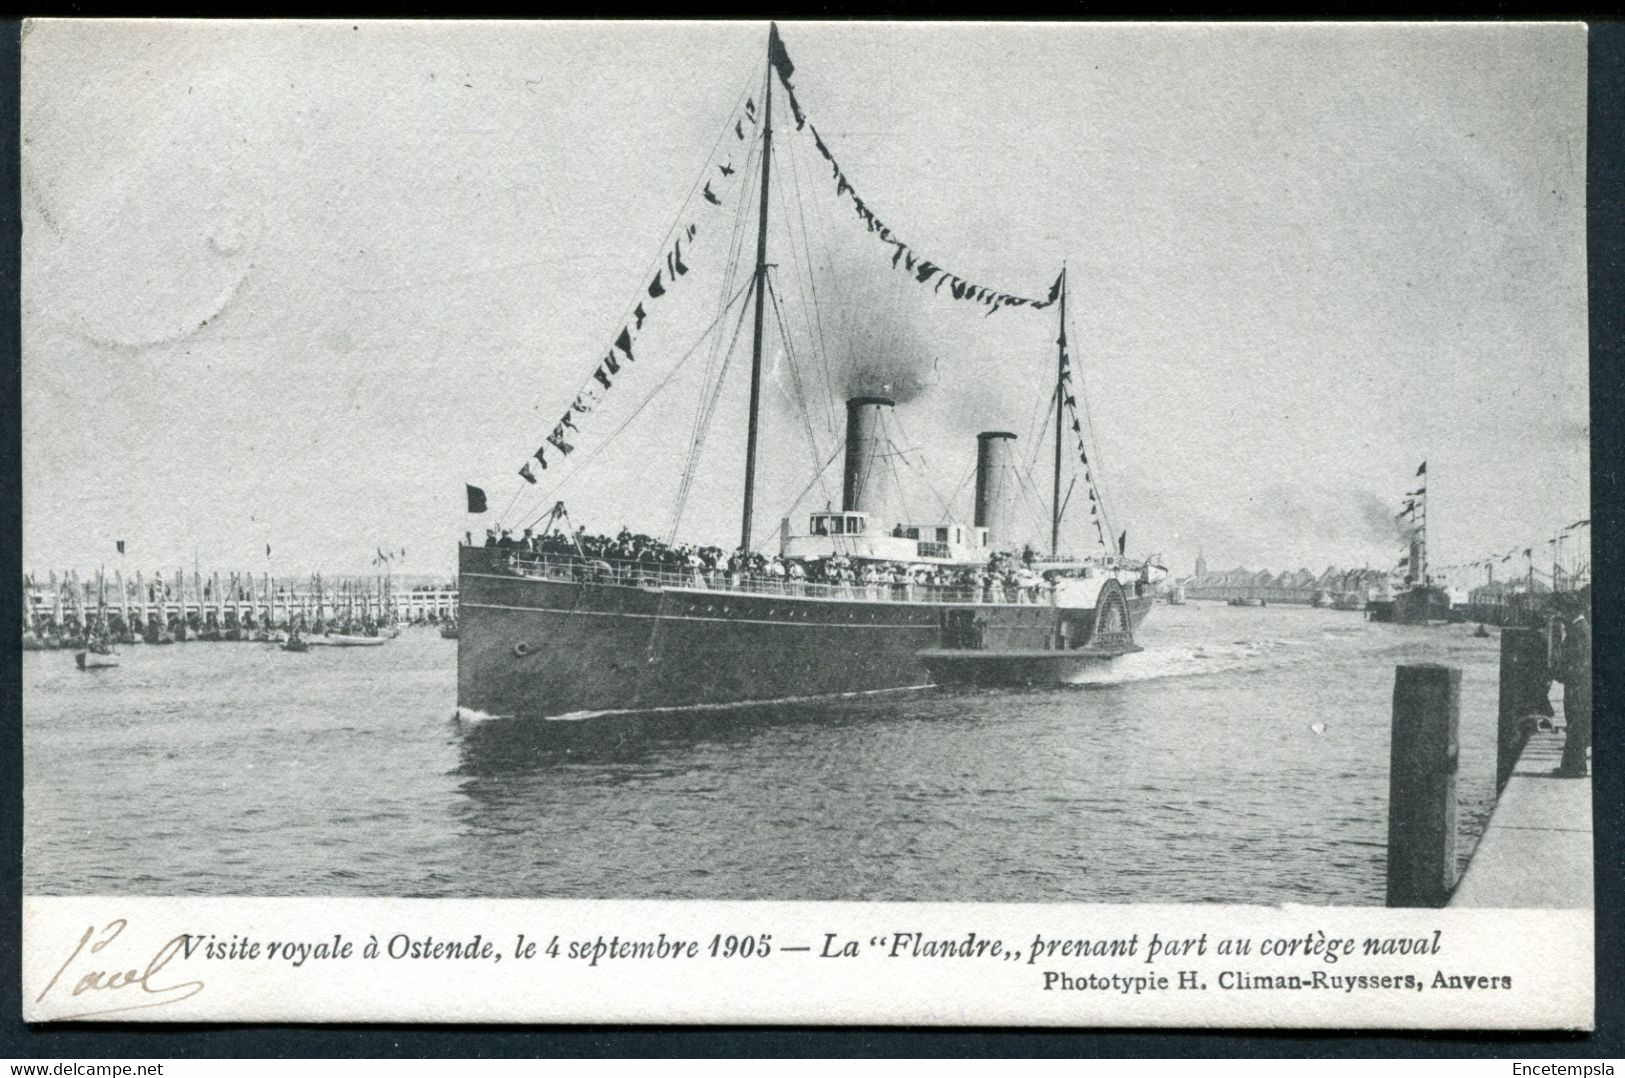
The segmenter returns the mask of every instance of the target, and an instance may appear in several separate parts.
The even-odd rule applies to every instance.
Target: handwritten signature
[[[171,1005],[196,995],[204,989],[204,982],[196,980],[163,985],[162,971],[178,954],[189,953],[194,945],[186,934],[178,935],[165,943],[147,963],[143,971],[104,959],[99,962],[113,968],[86,968],[75,983],[69,971],[83,954],[88,960],[115,942],[128,926],[127,919],[120,918],[110,922],[99,931],[93,926],[87,927],[74,950],[36,998],[35,1003],[42,1002],[60,983],[64,986],[73,981],[71,996],[77,998],[94,992],[96,1001],[153,997],[142,1002],[128,1002],[66,1016],[81,1018]],[[123,993],[137,988],[142,996],[126,995],[114,998],[106,993]]]

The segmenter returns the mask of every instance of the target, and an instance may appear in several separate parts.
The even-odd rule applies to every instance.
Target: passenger
[[[1562,777],[1584,777],[1588,775],[1592,732],[1592,635],[1583,600],[1573,599],[1565,603],[1565,612],[1570,618],[1566,627],[1557,676],[1565,684],[1563,705],[1566,724],[1565,742],[1560,764],[1555,773]]]

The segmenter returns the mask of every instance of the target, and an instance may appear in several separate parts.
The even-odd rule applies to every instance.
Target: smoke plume
[[[1376,542],[1387,542],[1393,540],[1409,542],[1416,528],[1409,518],[1397,516],[1388,502],[1367,491],[1360,495],[1359,509],[1360,517],[1368,531],[1368,538]]]

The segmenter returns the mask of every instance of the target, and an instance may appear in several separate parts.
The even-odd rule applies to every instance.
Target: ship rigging
[[[885,223],[862,197],[796,96],[793,65],[776,26],[769,29],[766,70],[725,128],[690,201],[699,214],[677,221],[614,339],[544,440],[522,467],[507,513],[552,467],[567,473],[539,499],[544,508],[523,518],[543,532],[462,550],[459,704],[485,715],[680,706],[907,687],[935,681],[1017,682],[1074,680],[1085,666],[1134,651],[1133,628],[1150,608],[1154,564],[1126,556],[1127,532],[1114,537],[1090,456],[1089,421],[1068,346],[1066,269],[1040,297],[1004,291],[975,282],[929,259]],[[830,172],[838,202],[862,223],[864,239],[887,247],[893,280],[957,305],[976,305],[982,318],[1045,318],[1022,312],[1055,309],[1054,378],[1039,435],[1052,435],[1050,491],[1044,510],[1047,552],[1019,542],[1014,506],[1042,504],[1008,430],[983,431],[977,438],[974,519],[968,525],[936,489],[937,517],[899,512],[903,469],[914,463],[890,384],[846,396],[844,444],[824,453],[769,241],[775,188],[775,101],[780,94],[791,116],[783,135],[809,141]],[[666,542],[586,551],[579,532],[563,538],[551,532],[566,516],[556,495],[704,348],[707,368]],[[739,542],[732,554],[674,545],[747,311],[752,323]],[[683,291],[713,229],[706,218],[731,202],[737,210],[716,313],[697,340],[622,423],[574,460],[615,388],[651,364],[644,337]],[[801,497],[823,483],[827,502],[821,511],[781,517],[777,552],[769,557],[754,529],[764,426],[763,395],[769,314],[816,469]],[[799,270],[811,351],[828,373],[827,344],[816,331],[824,316],[813,258],[791,250],[777,256]],[[1081,475],[1096,551],[1079,555],[1063,548],[1062,524]],[[755,225],[754,264],[743,284],[740,259],[749,222]],[[824,475],[838,457],[845,458],[838,510]],[[806,219],[799,207],[791,221],[808,241]],[[799,195],[800,173],[792,163],[789,185]]]

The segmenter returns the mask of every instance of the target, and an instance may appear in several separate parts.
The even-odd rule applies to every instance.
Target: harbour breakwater
[[[50,639],[71,639],[101,619],[115,635],[139,635],[160,627],[183,639],[193,633],[202,638],[238,639],[247,630],[274,630],[326,620],[394,624],[454,622],[459,594],[453,583],[413,583],[385,575],[369,577],[312,575],[295,581],[280,580],[268,574],[199,572],[147,577],[139,573],[127,580],[121,572],[24,574],[24,646],[47,646]]]

